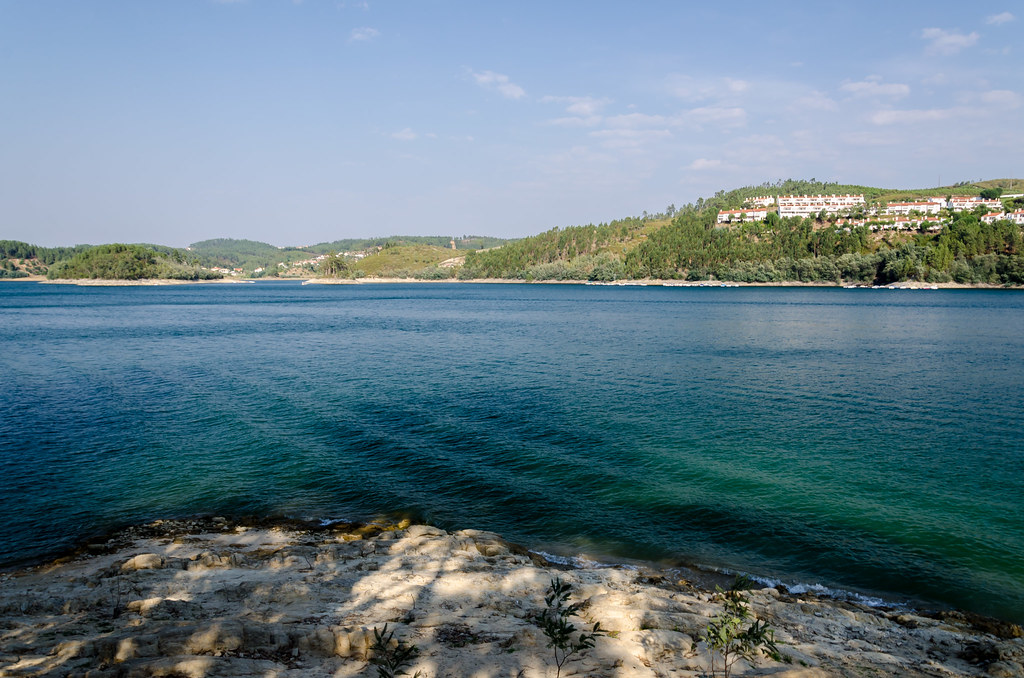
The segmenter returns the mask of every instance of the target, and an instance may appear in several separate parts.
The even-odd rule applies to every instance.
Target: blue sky
[[[905,188],[1024,175],[1024,61],[1019,43],[1024,11],[1017,2],[729,2],[473,2],[421,0],[0,0],[0,237],[48,245],[113,242],[154,242],[177,246],[212,237],[252,238],[283,246],[391,234],[479,234],[518,237],[560,226],[605,221],[690,202],[719,190],[791,177]]]

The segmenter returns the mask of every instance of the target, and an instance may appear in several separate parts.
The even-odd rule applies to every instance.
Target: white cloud
[[[1015,16],[1008,11],[1002,13],[990,16],[986,18],[986,23],[990,25],[999,25],[1010,22],[1015,20]]]
[[[683,115],[685,121],[699,125],[713,123],[726,127],[742,126],[746,124],[746,111],[739,107],[723,107],[711,106],[691,109]]]
[[[738,93],[745,91],[750,87],[749,83],[743,80],[727,78],[725,80],[727,88],[732,92]]]
[[[908,110],[889,110],[879,111],[871,115],[869,119],[874,125],[907,124],[914,124],[918,123],[944,120],[950,118],[955,112],[951,109],[910,109]]]
[[[692,76],[678,75],[673,75],[668,78],[667,89],[674,96],[691,101],[735,99],[737,95],[747,91],[750,87],[750,83],[741,79],[727,78],[696,78]]]
[[[813,91],[808,94],[799,98],[794,101],[794,105],[789,108],[792,110],[800,111],[809,109],[820,111],[837,111],[839,107],[835,100],[822,93],[817,91]]]
[[[360,27],[352,30],[350,36],[350,41],[361,42],[371,41],[380,35],[379,31],[370,27]]]
[[[686,169],[697,171],[703,171],[720,168],[723,164],[721,160],[715,159],[698,158],[689,164]]]
[[[611,103],[611,99],[603,98],[599,99],[591,97],[553,96],[545,96],[541,101],[544,103],[557,103],[566,104],[566,111],[576,116],[586,118],[595,116],[607,105]]]
[[[1008,90],[991,90],[980,95],[981,101],[988,104],[996,105],[1008,108],[1016,108],[1020,106],[1021,102],[1021,96],[1015,92]]]
[[[664,127],[671,122],[663,116],[638,113],[631,113],[611,117],[606,120],[607,124],[611,127],[623,129],[633,129],[645,127]]]
[[[938,28],[924,28],[921,33],[921,38],[930,42],[927,50],[928,54],[951,55],[955,54],[963,49],[974,45],[980,37],[977,32],[965,34],[954,31],[948,31]]]
[[[490,71],[476,72],[471,72],[471,74],[477,84],[485,88],[498,91],[503,97],[516,100],[522,98],[526,93],[522,87],[511,82],[508,76]]]
[[[599,125],[603,119],[599,116],[580,117],[578,116],[570,116],[566,117],[556,118],[547,121],[547,124],[556,126],[569,127],[593,127]]]
[[[855,97],[887,97],[900,98],[909,95],[910,89],[908,85],[900,83],[882,83],[880,76],[872,76],[862,81],[856,82],[846,82],[839,88],[843,91],[849,93]]]
[[[395,132],[390,135],[393,139],[404,141],[411,141],[417,139],[417,135],[411,128],[407,127],[399,131]]]

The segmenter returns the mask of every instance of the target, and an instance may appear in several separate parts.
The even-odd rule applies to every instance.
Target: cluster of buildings
[[[1007,213],[1003,213],[1003,202],[999,199],[987,199],[977,196],[951,196],[948,200],[943,197],[932,197],[910,202],[893,202],[874,210],[875,219],[844,219],[843,223],[849,225],[861,225],[870,222],[875,224],[872,228],[905,230],[925,227],[929,230],[941,230],[939,215],[944,208],[954,212],[971,211],[980,206],[991,211],[982,218],[987,222],[1005,218],[1024,226],[1024,210]],[[866,207],[865,196],[861,195],[797,195],[759,196],[746,200],[744,209],[719,211],[717,224],[764,221],[772,208],[776,208],[780,217],[807,217],[822,214],[848,214]]]

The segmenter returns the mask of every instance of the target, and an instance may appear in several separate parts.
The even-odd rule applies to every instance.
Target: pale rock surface
[[[536,622],[553,576],[572,584],[574,601],[584,602],[579,627],[598,621],[610,634],[563,668],[562,676],[697,677],[709,672],[708,648],[694,643],[721,605],[714,595],[641,569],[611,567],[572,570],[554,566],[488,532],[469,530],[450,533],[425,525],[379,527],[239,526],[216,520],[166,522],[132,529],[55,563],[0,575],[0,675],[96,678],[254,676],[262,678],[377,676],[370,660],[375,630],[388,626],[402,642],[420,650],[410,669],[423,677],[540,678],[555,675],[552,652]],[[766,589],[749,593],[753,614],[771,623],[789,661],[737,662],[733,675],[808,678],[880,676],[1024,676],[1024,640],[1014,637],[1012,624],[994,628],[1003,638],[980,631],[962,621],[886,612]]]

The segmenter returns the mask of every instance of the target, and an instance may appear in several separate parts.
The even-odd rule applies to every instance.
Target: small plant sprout
[[[548,639],[548,647],[553,648],[556,668],[556,678],[560,678],[561,668],[573,657],[594,646],[596,638],[605,634],[598,623],[594,623],[590,631],[577,631],[576,626],[569,620],[570,616],[578,615],[583,603],[568,603],[572,590],[571,585],[557,577],[552,580],[545,599],[546,607],[540,617],[540,625],[544,634]]]
[[[711,676],[719,676],[719,669],[723,678],[729,678],[733,666],[741,657],[753,663],[762,649],[772,658],[781,659],[781,655],[775,643],[773,630],[768,623],[755,618],[749,626],[744,626],[752,617],[744,592],[752,588],[752,583],[748,577],[739,575],[728,590],[716,589],[723,604],[723,611],[709,623],[700,639],[705,642],[711,653]],[[716,655],[721,655],[721,667],[717,666]],[[693,647],[696,652],[696,642]]]
[[[374,641],[371,647],[372,655],[369,662],[377,667],[377,674],[379,678],[393,678],[409,674],[404,668],[418,656],[418,649],[413,645],[407,645],[403,640],[394,638],[395,630],[388,631],[388,627],[386,623],[382,630],[373,629]],[[420,676],[420,672],[416,672],[413,678]]]

